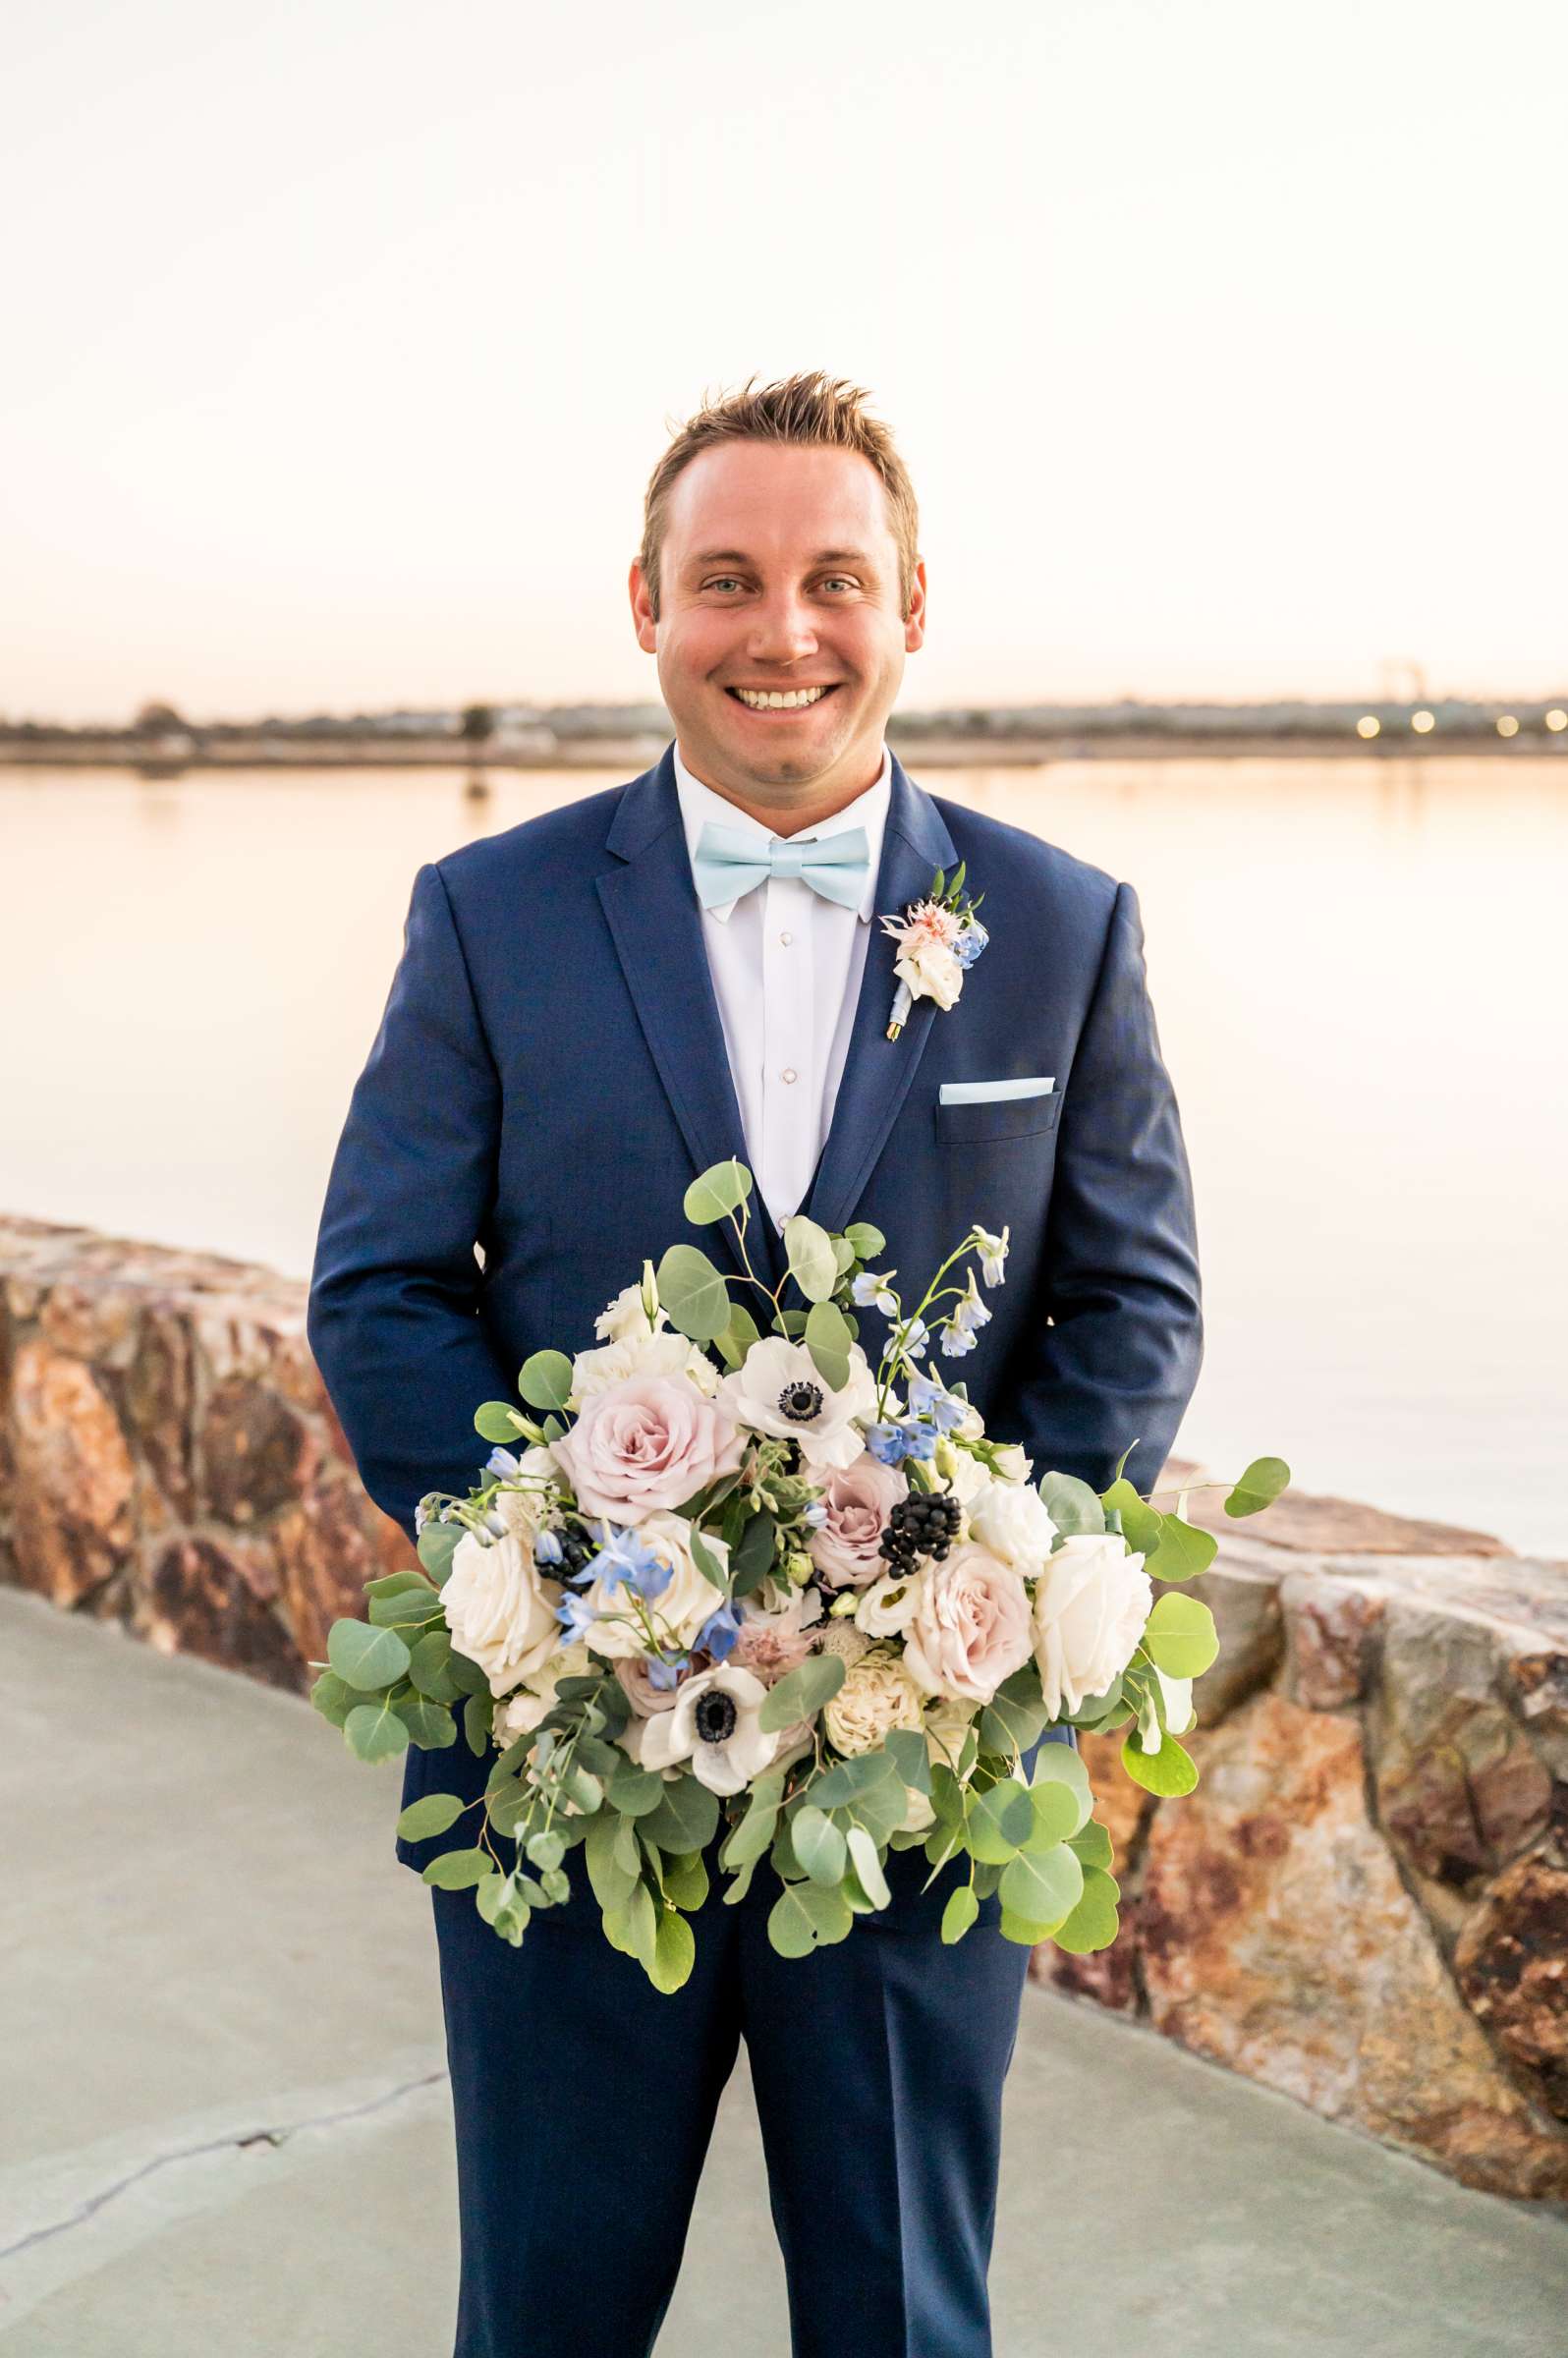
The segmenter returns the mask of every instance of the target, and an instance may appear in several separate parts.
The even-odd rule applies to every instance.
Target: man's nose
[[[767,600],[755,614],[748,651],[757,661],[788,662],[798,660],[814,651],[816,641],[814,626],[809,610],[804,603],[792,595],[781,595]]]

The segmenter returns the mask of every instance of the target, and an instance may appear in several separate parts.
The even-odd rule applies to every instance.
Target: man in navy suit
[[[484,1454],[472,1421],[536,1348],[584,1349],[605,1305],[672,1241],[698,1242],[744,1279],[729,1228],[689,1228],[682,1195],[697,1172],[734,1153],[756,1175],[747,1246],[769,1285],[783,1275],[782,1219],[798,1208],[832,1230],[861,1217],[884,1229],[907,1305],[975,1221],[1011,1240],[1005,1282],[960,1370],[991,1434],[1102,1488],[1130,1442],[1132,1481],[1152,1487],[1198,1375],[1202,1326],[1190,1187],[1178,1118],[1146,990],[1133,891],[1017,829],[918,789],[882,739],[926,610],[914,493],[891,438],[853,388],[812,373],[713,405],[678,434],[651,477],[630,598],[677,733],[654,768],[420,868],[384,1020],[355,1093],[327,1190],[310,1296],[309,1336],[369,1494],[412,1535],[423,1491],[469,1488]],[[603,1940],[590,1900],[537,1916],[516,1951],[478,1921],[470,1892],[433,1892],[457,2136],[463,2247],[457,2358],[646,2358],[669,2301],[718,2098],[746,2038],[799,2358],[985,2358],[1002,2084],[1016,2036],[1027,1951],[1001,1938],[996,1901],[956,1946],[937,1935],[947,1879],[923,1895],[920,1851],[893,1854],[893,1906],[805,1961],[776,1957],[765,1938],[766,1878],[734,1909],[713,1896],[696,1918],[697,1967],[672,1998]],[[990,940],[951,1007],[922,996],[891,1039],[895,943],[879,925],[963,862]],[[409,1755],[405,1793],[481,1789],[487,1766],[457,1749]],[[866,849],[865,881],[829,894],[811,880],[809,844],[846,832]],[[705,859],[725,830],[757,869],[739,890]],[[876,1361],[879,1312],[865,1312],[862,1340]],[[419,1868],[443,1841],[398,1847]]]

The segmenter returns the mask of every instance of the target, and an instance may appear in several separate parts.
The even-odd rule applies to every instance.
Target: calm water
[[[1207,1360],[1183,1439],[1188,1452],[1231,1469],[1264,1448],[1288,1455],[1302,1484],[1498,1532],[1519,1546],[1568,1555],[1565,1193],[1568,1153],[1563,941],[1568,902],[1568,762],[1507,761],[1058,764],[1032,770],[931,771],[930,789],[1014,821],[1137,883],[1145,909],[1153,993],[1193,1158],[1210,1320]],[[617,780],[612,774],[506,775],[475,802],[458,774],[317,773],[143,783],[117,774],[0,771],[0,1025],[4,1036],[0,1207],[255,1259],[303,1276],[346,1098],[378,1024],[417,865],[467,840]]]

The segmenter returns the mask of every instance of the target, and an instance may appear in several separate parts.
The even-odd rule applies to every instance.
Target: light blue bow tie
[[[694,877],[701,906],[709,908],[737,898],[771,877],[799,879],[826,899],[844,907],[856,908],[864,895],[869,866],[868,841],[865,827],[854,827],[821,839],[772,840],[765,846],[739,830],[709,821],[701,827],[693,861]]]

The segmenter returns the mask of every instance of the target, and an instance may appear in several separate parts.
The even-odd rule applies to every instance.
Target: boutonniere
[[[965,865],[962,861],[949,882],[938,869],[928,896],[908,904],[899,915],[882,915],[881,924],[900,945],[894,968],[900,980],[890,1012],[886,1038],[896,1041],[916,997],[932,997],[943,1010],[957,1003],[966,970],[979,958],[990,937],[977,916],[979,902],[972,903],[963,892]]]

